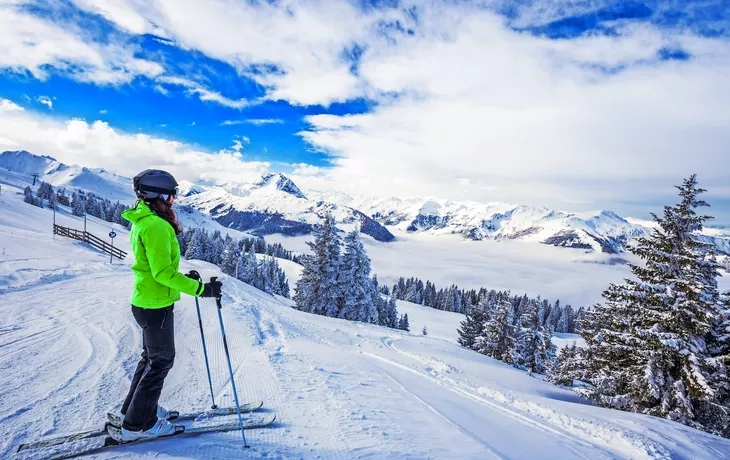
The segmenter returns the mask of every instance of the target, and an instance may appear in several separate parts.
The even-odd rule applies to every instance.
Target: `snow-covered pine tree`
[[[490,317],[486,321],[481,332],[476,338],[474,342],[473,349],[480,353],[512,365],[517,364],[518,358],[516,351],[515,336],[513,316],[513,307],[507,296],[493,308]]]
[[[206,250],[206,260],[216,265],[220,265],[221,260],[221,256],[224,248],[224,243],[223,239],[219,230],[215,230],[210,236],[208,246]]]
[[[398,329],[410,332],[410,328],[409,321],[407,313],[400,317],[400,318],[398,322]]]
[[[35,205],[35,198],[33,194],[32,190],[30,186],[26,186],[24,190],[24,202],[26,203]]]
[[[561,305],[559,300],[557,300],[550,310],[547,320],[548,325],[552,331],[557,332],[558,324],[563,312],[563,309]]]
[[[302,273],[295,289],[294,299],[297,309],[326,316],[337,317],[339,312],[338,308],[339,290],[338,273],[340,266],[340,241],[333,217],[328,214],[325,218],[323,223],[314,227],[314,242],[307,242],[313,253],[302,258]]]
[[[531,373],[543,373],[552,365],[555,358],[555,347],[551,341],[551,333],[540,324],[540,316],[541,302],[539,297],[535,300],[531,301],[520,320],[521,330],[518,335],[518,341],[519,363],[523,366]]]
[[[72,215],[80,217],[84,215],[84,209],[83,196],[73,191],[71,201]]]
[[[236,270],[237,257],[236,256],[237,246],[235,242],[231,237],[227,235],[224,241],[224,245],[222,253],[221,252],[220,266],[223,272],[231,276],[235,276]]]
[[[386,313],[386,317],[385,326],[392,328],[398,328],[398,323],[397,300],[394,295],[390,295],[388,299]]]
[[[566,386],[572,386],[574,381],[583,378],[582,365],[582,356],[581,349],[577,347],[576,343],[572,342],[571,344],[564,347],[558,353],[557,358],[553,366],[548,369],[547,380],[557,385]]]
[[[184,255],[185,259],[193,259],[204,260],[205,254],[205,246],[207,238],[207,234],[204,229],[200,228],[193,229],[187,247],[187,249]]]
[[[708,205],[697,197],[705,191],[697,186],[696,176],[692,175],[678,187],[681,202],[672,206],[665,206],[663,217],[653,216],[657,226],[649,237],[639,239],[638,245],[630,250],[644,261],[642,265],[630,265],[636,280],[628,279],[621,285],[611,284],[604,293],[605,303],[586,313],[581,333],[586,340],[592,357],[590,379],[595,389],[586,393],[601,405],[663,417],[713,432],[723,432],[722,417],[712,416],[708,419],[698,410],[716,407],[720,413],[729,409],[718,400],[719,388],[727,384],[727,372],[719,376],[712,371],[717,369],[707,346],[722,308],[717,285],[718,267],[713,254],[714,248],[695,236],[709,216],[699,215],[696,210]]]
[[[342,299],[342,309],[338,312],[338,317],[346,319],[377,324],[378,320],[378,313],[373,301],[373,288],[370,276],[370,260],[365,252],[360,236],[359,231],[355,230],[346,235],[344,243],[345,249],[340,261],[339,280]]]
[[[557,326],[555,330],[557,332],[563,333],[567,333],[571,330],[570,325],[571,320],[572,308],[570,305],[566,305],[562,310],[560,318],[559,318]]]
[[[479,304],[468,309],[467,310],[464,320],[461,321],[459,330],[457,329],[459,336],[457,340],[460,345],[466,348],[473,349],[476,339],[482,334],[487,317],[487,305],[490,299],[485,296]]]

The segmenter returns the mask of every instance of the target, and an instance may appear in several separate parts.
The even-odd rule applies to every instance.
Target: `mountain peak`
[[[287,177],[281,173],[270,173],[262,176],[260,180],[255,185],[260,188],[267,187],[275,187],[279,190],[292,195],[298,198],[307,199],[301,190]]]

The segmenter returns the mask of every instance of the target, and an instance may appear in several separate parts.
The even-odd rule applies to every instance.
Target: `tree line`
[[[47,182],[41,181],[36,192],[33,192],[31,186],[27,186],[24,190],[24,202],[43,208],[46,203],[50,209],[54,209],[59,203],[70,207],[73,215],[81,217],[87,214],[111,223],[116,223],[124,226],[130,228],[131,224],[121,217],[122,212],[130,207],[118,202],[111,202],[110,200],[99,197],[92,193],[86,193],[79,190],[72,193],[70,200],[64,189],[54,190],[53,186]]]
[[[552,342],[554,320],[550,319],[553,312],[561,312],[557,321],[563,320],[562,328],[568,329],[569,324],[568,308],[561,309],[558,302],[554,305],[539,299],[530,299],[525,296],[511,296],[510,292],[501,292],[489,291],[476,304],[469,307],[458,331],[459,336],[458,341],[460,345],[532,373],[544,373],[554,366],[556,349]]]
[[[402,277],[390,290],[386,289],[381,290],[386,294],[392,293],[397,299],[419,304],[441,310],[467,314],[476,310],[488,314],[495,306],[496,299],[506,298],[512,308],[513,325],[517,325],[523,315],[532,303],[538,302],[540,311],[539,321],[542,327],[549,328],[554,332],[569,333],[575,333],[580,319],[585,313],[583,306],[576,310],[570,305],[562,306],[558,299],[553,303],[545,299],[541,300],[528,297],[525,293],[521,296],[513,296],[508,292],[489,290],[484,288],[468,290],[460,289],[455,285],[437,290],[436,285],[428,280],[424,283],[420,278],[413,277],[406,279]]]
[[[274,294],[290,298],[290,289],[286,274],[276,261],[275,257],[292,256],[290,252],[283,249],[280,244],[268,245],[260,238],[248,238],[234,239],[229,235],[223,236],[219,230],[209,232],[203,228],[186,228],[178,237],[181,253],[187,259],[195,259],[207,261],[220,267],[223,272],[242,281],[270,294]],[[256,253],[267,255],[270,257],[257,258]]]
[[[315,226],[313,230],[314,240],[307,243],[311,249],[311,254],[302,256],[303,269],[293,298],[297,309],[314,314],[374,324],[397,329],[410,330],[407,315],[398,317],[395,295],[383,298],[377,276],[371,276],[371,265],[362,242],[359,231],[355,230],[347,234],[343,241],[331,215],[327,215],[322,224]]]

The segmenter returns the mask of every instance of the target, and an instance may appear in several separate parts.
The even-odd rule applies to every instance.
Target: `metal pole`
[[[113,250],[114,248],[113,243],[113,239],[115,238],[111,238],[111,243],[110,260],[110,264],[114,263],[113,262]]]
[[[227,362],[236,406],[238,414],[239,423],[245,448],[251,447],[247,443],[245,436],[245,432],[243,424],[243,420],[241,415],[241,411],[236,389],[234,375],[230,359],[229,351],[225,333],[221,310],[222,309],[221,300],[220,296],[216,298],[217,309],[220,325]],[[211,282],[215,281],[218,277],[212,277]]]
[[[195,297],[195,301],[197,312],[203,348],[205,360],[207,374],[211,396],[212,404],[211,408],[216,410],[217,406],[215,403],[214,396],[212,384],[211,374],[209,364],[203,326],[198,297]],[[201,278],[198,272],[192,269],[189,273],[194,279],[201,281]]]

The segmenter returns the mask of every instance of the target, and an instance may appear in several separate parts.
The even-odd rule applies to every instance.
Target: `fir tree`
[[[341,318],[371,323],[378,323],[378,313],[373,300],[373,287],[370,275],[370,260],[366,254],[358,231],[354,231],[345,236],[345,250],[341,259],[339,272],[340,294],[342,298],[342,307],[338,315]]]
[[[543,373],[552,365],[555,358],[555,347],[551,341],[551,333],[540,324],[540,311],[541,307],[539,297],[536,301],[532,301],[520,320],[521,330],[518,336],[519,363],[523,366],[531,373]]]
[[[718,265],[714,257],[714,248],[695,236],[709,216],[699,215],[696,210],[708,205],[697,197],[705,190],[699,188],[694,174],[678,187],[681,202],[673,206],[665,206],[663,217],[653,216],[657,226],[650,237],[640,239],[636,248],[629,249],[643,260],[643,265],[630,265],[636,280],[628,279],[621,285],[611,284],[604,293],[605,303],[586,313],[581,332],[587,343],[591,354],[590,379],[595,388],[587,394],[601,405],[663,417],[718,433],[727,430],[727,418],[722,418],[721,388],[727,387],[727,373],[713,356],[707,345],[712,342],[713,331],[722,310],[717,284]],[[718,408],[709,419],[704,415],[712,406]]]
[[[513,308],[510,302],[505,298],[495,307],[490,317],[485,323],[481,332],[476,338],[473,347],[476,351],[509,364],[516,364],[518,360],[516,353],[515,336],[513,321]]]
[[[391,295],[388,299],[386,314],[385,326],[392,328],[398,328],[398,321],[397,302],[395,296]]]
[[[33,194],[32,190],[30,186],[27,186],[24,190],[24,202],[25,202],[29,204],[36,205],[36,200]]]
[[[486,306],[489,300],[485,297],[479,305],[468,309],[465,316],[465,319],[460,322],[460,327],[457,331],[459,335],[458,340],[459,345],[473,350],[476,339],[483,333],[485,323],[487,319]]]
[[[314,242],[307,242],[313,253],[302,258],[303,270],[295,290],[294,299],[299,310],[326,316],[337,317],[339,312],[338,303],[340,297],[340,286],[337,277],[340,266],[340,241],[334,219],[331,215],[327,215],[322,225],[315,226],[314,233]]]
[[[409,321],[407,313],[400,317],[400,318],[398,322],[398,329],[410,332],[410,328]]]
[[[204,229],[198,228],[193,231],[187,246],[187,250],[185,254],[185,259],[190,259],[205,260],[205,247],[207,238],[207,234]],[[91,200],[87,200],[89,203]]]
[[[584,360],[582,350],[576,346],[575,341],[559,350],[554,366],[548,369],[547,380],[557,385],[566,386],[573,386],[574,380],[579,380],[583,379]]]

